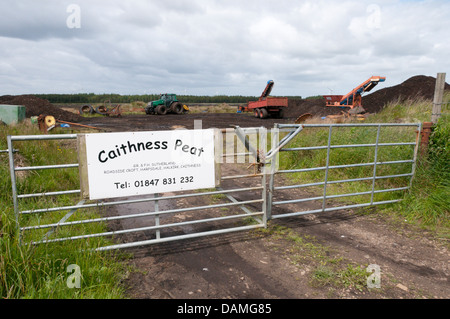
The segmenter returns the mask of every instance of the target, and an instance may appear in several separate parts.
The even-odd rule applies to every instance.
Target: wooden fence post
[[[445,84],[445,79],[446,73],[438,73],[437,75],[434,96],[432,111],[431,122],[434,124],[436,124],[441,115],[441,107],[443,99],[444,88]]]

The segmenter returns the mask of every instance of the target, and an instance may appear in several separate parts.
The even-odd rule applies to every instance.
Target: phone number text
[[[122,181],[114,182],[115,189],[120,189],[133,188],[131,187],[137,188],[156,187],[162,185],[168,185],[181,184],[194,183],[194,176],[183,176],[178,178],[174,177],[170,177],[159,179],[160,178],[150,179],[144,179],[132,181],[130,182],[126,181]]]

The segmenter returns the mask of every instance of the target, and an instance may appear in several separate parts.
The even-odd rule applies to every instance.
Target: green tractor
[[[163,115],[171,113],[176,114],[181,114],[188,111],[188,107],[180,103],[177,98],[175,94],[161,94],[159,100],[149,102],[145,108],[146,114],[154,114]]]

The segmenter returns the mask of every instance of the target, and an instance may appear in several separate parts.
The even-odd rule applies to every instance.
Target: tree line
[[[159,99],[159,95],[155,94],[135,95],[105,94],[83,93],[76,94],[35,94],[37,97],[48,100],[51,104],[64,103],[84,103],[89,104],[102,103],[109,101],[112,103],[129,103],[138,101],[149,102]],[[178,100],[183,103],[245,103],[248,101],[256,101],[260,96],[228,96],[224,95],[208,96],[181,95],[177,95]],[[300,96],[291,96],[288,98],[300,99]]]

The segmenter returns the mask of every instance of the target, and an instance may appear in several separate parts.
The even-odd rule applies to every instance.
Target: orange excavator
[[[386,78],[379,76],[373,76],[361,84],[345,95],[323,95],[327,106],[349,107],[353,113],[361,113],[365,112],[365,111],[362,105],[362,94],[370,91],[380,82],[384,82]]]

